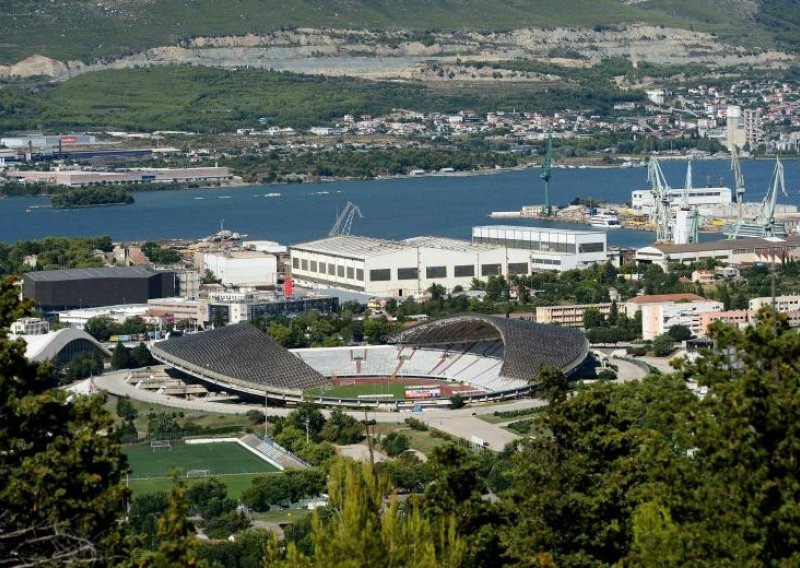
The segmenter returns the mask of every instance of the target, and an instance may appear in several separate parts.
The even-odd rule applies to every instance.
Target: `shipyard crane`
[[[552,208],[549,195],[549,184],[552,174],[552,130],[549,130],[545,160],[542,166],[542,170],[540,177],[544,183],[545,202],[540,212],[541,216],[546,217],[552,216]]]
[[[734,174],[737,209],[737,218],[735,223],[729,231],[727,235],[729,239],[736,239],[740,229],[744,221],[743,216],[743,207],[745,190],[744,177],[742,173],[739,157],[739,151],[738,146],[734,146],[731,152],[731,169]]]
[[[764,237],[783,236],[776,234],[775,210],[777,203],[778,193],[779,189],[784,196],[788,197],[785,187],[783,166],[778,156],[776,159],[776,164],[771,178],[770,185],[761,205],[759,213],[756,219],[756,224],[763,228]]]
[[[654,220],[656,227],[656,242],[667,243],[672,241],[671,212],[671,199],[670,188],[667,183],[657,158],[650,158],[648,165],[648,180],[651,186],[651,193],[653,197],[655,210]]]
[[[355,215],[363,219],[363,215],[358,205],[348,201],[345,207],[339,215],[338,215],[335,223],[329,232],[328,237],[342,236],[346,236],[350,235]]]

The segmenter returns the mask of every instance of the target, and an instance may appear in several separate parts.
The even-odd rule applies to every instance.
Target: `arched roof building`
[[[105,356],[112,355],[103,345],[98,342],[89,334],[81,330],[70,328],[66,328],[42,334],[18,335],[12,335],[11,339],[20,338],[26,342],[26,358],[32,361],[39,362],[52,361],[57,364],[67,363],[76,353],[98,350]]]

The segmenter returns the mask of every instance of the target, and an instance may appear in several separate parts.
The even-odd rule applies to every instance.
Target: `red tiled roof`
[[[682,301],[687,301],[691,302],[696,301],[702,301],[707,299],[698,295],[689,293],[681,293],[677,294],[646,295],[634,297],[627,301],[639,304]]]

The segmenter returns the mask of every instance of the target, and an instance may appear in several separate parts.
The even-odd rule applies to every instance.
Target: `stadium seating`
[[[248,323],[242,323],[200,333],[190,334],[156,343],[152,348],[153,356],[168,363],[173,362],[191,369],[199,376],[217,374],[231,381],[287,389],[301,390],[328,385],[329,380],[294,356],[267,336]]]
[[[270,439],[263,440],[252,434],[250,434],[241,438],[242,443],[264,455],[269,461],[282,469],[301,469],[310,467],[309,464],[288,450],[279,445]]]

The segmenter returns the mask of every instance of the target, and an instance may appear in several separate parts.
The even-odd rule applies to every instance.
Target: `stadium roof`
[[[74,342],[79,341],[87,342],[109,357],[112,353],[96,340],[93,336],[84,331],[73,328],[64,328],[59,330],[42,334],[20,335],[11,335],[11,339],[23,339],[26,344],[26,359],[37,362],[42,362],[57,358],[61,351]]]
[[[160,273],[148,267],[132,266],[127,267],[88,268],[59,270],[36,271],[25,273],[23,276],[35,281],[49,281],[82,280],[94,278],[148,278]]]
[[[190,334],[156,343],[151,350],[154,357],[163,362],[198,378],[224,386],[238,387],[252,393],[283,393],[297,395],[306,389],[330,385],[330,381],[249,323],[242,323],[195,334]]]
[[[521,320],[475,314],[467,314],[428,321],[404,330],[392,336],[390,342],[395,343],[425,345],[501,339],[504,345],[504,359],[500,374],[505,377],[529,381],[537,376],[542,366],[554,367],[569,373],[587,358],[589,349],[586,337],[580,330],[550,325],[538,324]]]

